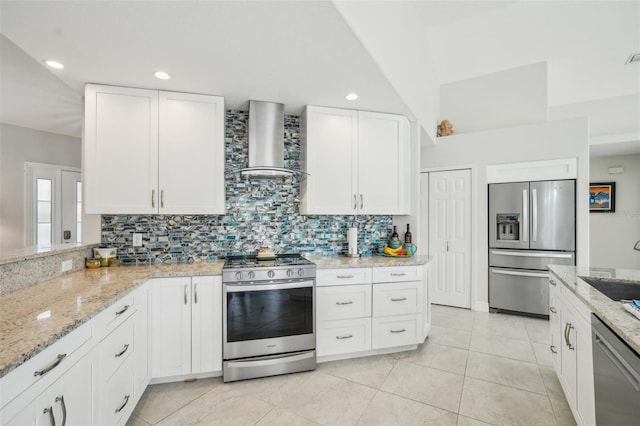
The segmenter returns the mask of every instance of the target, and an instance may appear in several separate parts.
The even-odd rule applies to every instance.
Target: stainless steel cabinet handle
[[[363,196],[364,195],[360,194],[360,209],[363,209]]]
[[[48,366],[41,370],[35,371],[34,373],[34,377],[41,376],[47,373],[52,370],[60,364],[63,359],[67,356],[66,352],[65,354],[59,354],[54,362]]]
[[[557,351],[554,345],[550,345],[550,351],[555,354],[557,354]]]
[[[402,298],[393,298],[389,299],[393,302],[396,302],[408,300],[406,299],[408,298],[404,297]]]
[[[573,327],[571,323],[568,323],[567,338],[567,344],[570,350],[575,350],[575,346],[571,344],[570,340],[569,340],[571,329],[573,329],[576,327]]]
[[[50,407],[46,408],[43,410],[43,414],[49,414],[49,419],[51,426],[55,426],[55,418],[53,413],[53,409],[50,405]]]
[[[408,275],[405,273],[390,273],[390,276],[399,277]]]
[[[349,279],[355,277],[352,275],[338,275],[337,278],[342,279]]]
[[[532,191],[532,238],[531,236],[532,242],[536,242],[537,240],[538,217],[537,206],[537,191],[534,187],[531,191]]]
[[[348,339],[353,337],[353,335],[351,334],[344,336],[336,336],[336,339],[340,340],[344,339]]]
[[[348,301],[344,302],[336,302],[336,305],[348,305],[353,304],[353,301]]]
[[[556,286],[557,284],[555,281],[550,278],[549,281],[551,285]]]
[[[115,410],[116,413],[118,413],[123,410],[128,403],[129,401],[130,395],[126,395],[123,403],[120,407]]]
[[[130,306],[131,305],[126,305],[119,311],[115,312],[115,315],[118,316],[122,314],[128,310]]]
[[[115,354],[115,356],[116,358],[121,356],[128,350],[129,346],[129,344],[125,344],[122,351],[120,352]]]
[[[156,189],[152,190],[151,200],[152,206],[152,208],[155,208],[155,190]]]
[[[557,310],[553,307],[548,308],[550,309],[550,312],[555,314],[556,312],[557,314]]]
[[[354,199],[354,203],[353,208],[354,210],[357,209],[357,195],[355,194],[353,195]]]
[[[391,329],[390,332],[391,333],[401,333],[406,332],[406,329],[396,330]]]
[[[528,205],[528,190],[523,188],[522,193],[522,201],[523,219],[520,224],[521,229],[520,230],[522,237],[522,241],[524,242],[528,241],[529,216]]]
[[[569,323],[565,323],[564,332],[565,345],[569,346],[568,345],[568,338],[567,333],[568,335],[568,329]]]
[[[184,285],[184,304],[186,305],[188,303],[187,296],[187,285]]]
[[[161,190],[160,195],[160,207],[163,208],[164,208],[164,190]]]
[[[197,288],[198,284],[196,284],[198,283],[194,284],[194,304],[197,304],[198,302],[197,292]]]
[[[63,395],[56,397],[55,402],[59,402],[61,403],[62,415],[62,426],[66,426],[66,421],[67,415],[66,406]]]
[[[446,250],[448,253],[449,249],[449,241],[447,241],[446,244]]]

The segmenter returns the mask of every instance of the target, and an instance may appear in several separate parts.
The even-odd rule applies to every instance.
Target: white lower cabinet
[[[151,337],[152,363],[151,376],[155,379],[219,371],[222,369],[222,293],[221,276],[158,278],[152,280],[151,287],[152,300],[151,309],[152,336]]]
[[[355,268],[323,270],[318,271],[316,294],[317,350],[318,357],[335,358],[365,355],[379,349],[386,350],[416,345],[424,341],[429,328],[429,312],[424,279],[424,266],[397,266],[393,267]]]
[[[593,373],[592,343],[591,339],[590,310],[551,272],[550,277],[550,306],[554,310],[550,311],[550,321],[551,349],[555,369],[569,405],[576,421],[580,425],[595,425],[595,407]]]

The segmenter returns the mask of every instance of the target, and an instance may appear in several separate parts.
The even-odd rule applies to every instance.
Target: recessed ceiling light
[[[156,71],[154,74],[155,77],[159,79],[166,80],[170,79],[170,75],[167,73],[163,71]]]
[[[48,66],[55,69],[63,69],[64,67],[64,65],[56,61],[52,60],[45,60],[44,63]]]
[[[354,93],[348,93],[350,94],[346,95],[346,99],[349,100],[354,100],[358,99],[358,95]]]
[[[631,54],[630,55],[626,62],[625,61],[625,65],[637,62],[640,62],[640,52],[636,52]]]

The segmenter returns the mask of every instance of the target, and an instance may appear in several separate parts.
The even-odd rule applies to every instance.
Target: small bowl
[[[86,268],[92,269],[101,267],[101,259],[90,258],[85,260],[85,264]]]
[[[111,267],[120,267],[122,264],[123,263],[121,259],[117,258],[112,258],[108,260],[108,266]]]

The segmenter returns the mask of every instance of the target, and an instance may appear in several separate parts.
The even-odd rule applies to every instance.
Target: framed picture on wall
[[[589,212],[606,212],[610,213],[615,212],[615,182],[604,182],[602,183],[590,183],[589,190]]]

